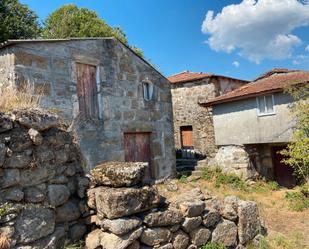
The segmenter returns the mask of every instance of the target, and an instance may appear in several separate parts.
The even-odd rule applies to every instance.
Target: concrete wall
[[[211,77],[198,81],[172,84],[173,114],[174,112],[174,135],[176,148],[181,148],[181,140],[180,127],[190,125],[193,127],[193,131],[194,149],[203,155],[207,155],[208,156],[213,155],[216,150],[214,135],[214,132],[212,116],[212,109],[203,107],[198,104],[201,101],[211,100],[213,98],[233,89],[235,89],[244,84],[243,82],[215,77]]]
[[[160,74],[121,43],[113,39],[87,40],[78,40],[51,42],[22,43],[12,47],[15,55],[15,65],[16,83],[21,84],[25,82],[34,84],[37,92],[45,92],[42,101],[42,106],[53,111],[59,112],[73,130],[77,131],[77,138],[87,162],[88,170],[94,167],[97,163],[105,161],[124,161],[124,132],[151,132],[151,142],[152,166],[156,178],[164,177],[174,172],[175,164],[173,130],[172,122],[173,118],[170,88],[169,82]],[[97,66],[98,71],[97,76],[98,95],[101,119],[84,121],[78,118],[78,99],[76,91],[76,71],[75,66],[76,62]],[[154,85],[154,97],[152,101],[143,100],[142,83],[145,79]]]
[[[291,96],[281,93],[274,93],[274,102],[275,114],[266,116],[257,116],[257,103],[255,97],[243,100],[225,103],[214,106],[214,110],[213,111],[214,115],[215,137],[217,145],[228,145],[232,144],[237,145],[267,143],[281,143],[288,142],[291,140],[293,121],[288,107],[292,100]]]
[[[0,86],[5,85],[9,83],[14,81],[14,70],[13,66],[14,62],[14,55],[11,53],[9,48],[4,48],[6,49],[0,50]]]

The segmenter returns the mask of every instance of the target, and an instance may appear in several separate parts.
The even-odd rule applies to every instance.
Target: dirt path
[[[198,187],[204,192],[207,191],[216,196],[223,198],[228,195],[235,195],[245,200],[252,200],[257,202],[260,210],[260,213],[268,230],[268,236],[270,240],[276,240],[275,242],[281,246],[276,246],[276,248],[289,249],[309,249],[309,209],[301,212],[290,211],[289,207],[289,203],[284,197],[286,193],[287,189],[282,189],[273,191],[264,189],[256,192],[248,192],[236,190],[228,186],[222,186],[219,188],[215,188],[214,183],[203,180],[199,180],[197,181],[182,183],[176,181],[178,188],[177,192],[168,191],[164,185],[160,186],[160,191],[164,196],[168,198],[190,189]]]

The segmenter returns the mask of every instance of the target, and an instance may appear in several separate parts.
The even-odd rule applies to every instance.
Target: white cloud
[[[301,54],[296,56],[295,56],[292,61],[292,64],[295,65],[301,65],[308,64],[309,60],[309,57],[305,55]]]
[[[233,61],[232,64],[234,67],[239,67],[240,65],[241,64],[237,61]]]
[[[300,38],[292,34],[292,31],[298,27],[307,26],[309,23],[309,5],[306,1],[302,3],[297,0],[244,0],[239,4],[234,4],[224,7],[221,12],[214,16],[214,11],[208,11],[202,25],[202,32],[211,36],[206,40],[212,50],[219,51],[223,51],[229,53],[236,50],[239,51],[239,54],[257,63],[264,59],[276,59],[278,60],[292,57],[293,48],[302,42]]]
[[[309,51],[309,45],[307,45],[305,49],[308,53]]]

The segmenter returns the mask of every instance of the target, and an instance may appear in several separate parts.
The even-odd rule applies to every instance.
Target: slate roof
[[[200,102],[201,105],[206,106],[212,106],[218,104],[229,102],[256,96],[274,92],[282,92],[285,87],[292,85],[303,83],[309,83],[309,71],[292,70],[284,69],[274,69],[259,77],[255,80],[239,88],[217,97],[207,102]]]

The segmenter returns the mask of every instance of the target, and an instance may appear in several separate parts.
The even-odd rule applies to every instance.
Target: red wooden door
[[[146,178],[151,178],[153,175],[151,168],[151,163],[150,142],[150,137],[151,133],[125,133],[124,136],[125,158],[125,162],[148,162],[149,164],[148,170],[147,170],[146,174]]]
[[[76,63],[77,86],[77,91],[79,104],[79,108],[80,116],[85,119],[86,118],[98,118],[98,99],[97,95],[96,76],[96,68],[95,66],[78,63]]]
[[[181,135],[181,139],[182,147],[185,148],[192,148],[194,147],[193,140],[193,130],[192,126],[182,126],[181,128],[180,126]]]
[[[281,162],[284,158],[284,156],[279,153],[277,153],[286,148],[285,146],[278,146],[272,148],[273,158],[274,170],[275,176],[275,180],[282,186],[284,186],[290,188],[295,186],[296,184],[296,179],[293,174],[293,168]]]

